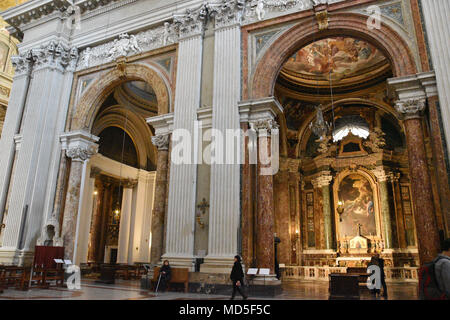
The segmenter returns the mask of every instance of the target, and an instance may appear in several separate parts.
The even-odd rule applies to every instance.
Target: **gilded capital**
[[[329,186],[333,178],[330,173],[331,172],[323,172],[321,175],[311,181],[315,189],[316,188],[321,188],[327,186]]]
[[[389,180],[391,176],[390,172],[389,172],[382,167],[377,167],[376,169],[372,170],[372,172],[376,177],[379,182],[385,182]]]

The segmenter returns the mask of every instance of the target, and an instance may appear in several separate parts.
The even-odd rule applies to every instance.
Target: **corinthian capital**
[[[385,168],[381,167],[377,167],[376,169],[372,170],[372,173],[375,175],[379,182],[384,182],[388,181],[388,180],[391,176],[391,175]]]
[[[87,132],[83,131],[76,131],[62,134],[60,138],[62,144],[62,148],[66,150],[66,156],[70,158],[75,161],[85,161],[98,152],[98,144],[95,143],[99,141],[99,138]]]
[[[71,148],[66,151],[66,155],[74,161],[83,161],[87,160],[95,154],[97,153],[98,149],[96,145],[89,145],[91,146],[81,147],[75,147]]]
[[[398,113],[399,113],[403,116],[405,120],[416,118],[420,118],[426,106],[426,102],[425,98],[418,98],[420,99],[415,99],[401,100],[397,101],[395,107]]]
[[[322,174],[312,181],[314,188],[321,188],[327,186],[329,186],[333,178],[330,173],[331,172],[323,172]]]
[[[184,38],[189,38],[194,36],[198,36],[203,34],[205,25],[207,21],[210,9],[208,4],[204,4],[196,10],[187,9],[185,14],[174,16],[174,24],[179,33],[180,41]]]
[[[258,135],[263,136],[278,133],[278,129],[279,127],[275,120],[269,119],[271,120],[259,120],[250,122],[250,128],[258,133]]]
[[[158,150],[162,151],[163,150],[168,150],[169,144],[169,135],[158,135],[152,137],[152,144],[156,146]]]
[[[33,58],[34,68],[49,68],[61,71],[62,72],[67,69],[69,71],[74,71],[78,58],[78,52],[77,48],[71,48],[67,46],[63,43],[52,40],[48,43],[40,46],[36,48],[31,49],[31,54]]]
[[[32,56],[30,51],[25,52],[21,53],[17,56],[12,56],[11,58],[12,64],[15,69],[15,76],[23,75],[24,74],[28,74],[31,68],[33,60],[32,61]]]
[[[215,19],[215,24],[216,28],[222,28],[232,26],[240,23],[245,9],[245,0],[223,0],[222,3],[214,4],[211,5],[211,14]]]

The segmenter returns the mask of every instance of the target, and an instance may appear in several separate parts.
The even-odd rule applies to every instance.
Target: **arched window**
[[[363,139],[367,139],[370,133],[369,130],[369,126],[367,122],[362,118],[360,116],[356,116],[352,115],[353,116],[346,116],[339,118],[336,122],[336,128],[333,133],[333,142],[339,142],[351,133],[355,136],[357,136]]]

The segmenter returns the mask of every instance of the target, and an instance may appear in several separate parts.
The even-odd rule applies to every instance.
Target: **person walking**
[[[436,273],[436,277],[440,290],[445,293],[447,300],[450,300],[450,238],[444,240],[442,247],[442,252],[438,255],[437,260],[435,266]]]
[[[385,279],[385,274],[384,267],[385,263],[384,259],[380,257],[380,254],[376,254],[376,258],[378,262],[378,265],[380,269],[381,275],[380,273],[381,278],[381,282],[383,289],[383,296],[386,300],[388,296],[387,291],[387,287]]]
[[[167,290],[167,286],[171,278],[171,268],[168,260],[163,261],[163,265],[160,270],[160,290],[161,292],[165,292]]]
[[[233,288],[231,300],[235,299],[236,291],[237,291],[241,294],[244,300],[248,299],[247,298],[243,291],[244,278],[244,274],[241,263],[241,258],[237,254],[234,258],[234,265],[231,272],[230,278],[233,283]]]
[[[379,264],[377,257],[373,256],[370,261],[368,265],[368,267],[374,265],[374,266],[378,266],[378,262]],[[370,290],[370,293],[376,297],[376,295],[380,293],[380,289],[375,288]]]
[[[442,251],[432,262],[424,264],[419,271],[419,298],[422,300],[450,300],[450,238],[443,241],[442,246]]]

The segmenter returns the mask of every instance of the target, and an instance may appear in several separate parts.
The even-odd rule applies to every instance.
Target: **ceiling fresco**
[[[320,40],[312,43],[295,53],[283,66],[282,73],[298,78],[297,80],[329,81],[330,72],[332,80],[337,81],[345,79],[357,78],[368,73],[374,73],[384,72],[386,68],[391,68],[388,59],[376,47],[365,41],[349,37],[334,37]]]

